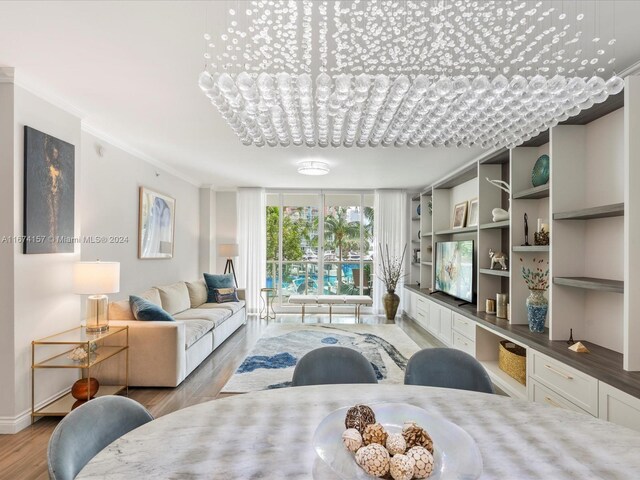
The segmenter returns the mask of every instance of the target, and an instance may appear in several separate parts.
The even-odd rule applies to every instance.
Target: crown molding
[[[93,126],[84,119],[81,124],[82,131],[90,134],[129,154],[157,167],[174,176],[190,184],[199,188],[203,185],[195,179],[189,176],[184,174],[173,167],[147,154],[101,130]]]
[[[639,61],[619,72],[618,75],[622,78],[624,78],[631,75],[636,75],[640,73],[640,61]]]
[[[72,115],[81,119],[87,115],[85,111],[75,105],[63,97],[55,93],[38,83],[31,80],[18,72],[13,81],[14,85],[21,88]]]

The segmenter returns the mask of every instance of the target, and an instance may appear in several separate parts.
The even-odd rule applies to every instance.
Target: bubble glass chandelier
[[[227,2],[224,18],[217,18],[212,32],[204,34],[206,67],[197,83],[244,145],[345,147],[390,146],[512,148],[622,91],[625,82],[615,74],[615,11],[598,11],[598,2],[445,0],[401,1],[256,0]],[[600,38],[608,23],[611,39]],[[591,8],[588,17],[580,8]]]

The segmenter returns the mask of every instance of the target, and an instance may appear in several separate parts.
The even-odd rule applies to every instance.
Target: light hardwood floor
[[[131,388],[129,396],[144,405],[156,418],[183,408],[225,396],[219,392],[241,363],[268,325],[265,321],[250,317],[247,323],[217,349],[177,388]],[[59,419],[43,418],[30,427],[14,435],[0,435],[0,479],[13,480],[48,479],[46,455],[48,440]],[[441,343],[407,317],[395,321],[421,348]],[[370,324],[390,323],[382,316],[363,315],[361,321]],[[300,316],[292,315],[279,315],[276,322],[300,323]],[[306,315],[305,323],[317,322],[329,323],[328,316],[316,315]],[[333,323],[354,323],[353,317],[338,315],[333,317]]]

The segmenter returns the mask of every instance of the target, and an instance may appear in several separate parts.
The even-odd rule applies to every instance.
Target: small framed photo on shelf
[[[469,227],[474,226],[478,226],[479,220],[479,204],[478,197],[469,201],[467,226]]]
[[[468,204],[467,200],[455,205],[453,215],[453,222],[452,229],[463,228],[466,226],[466,223]]]

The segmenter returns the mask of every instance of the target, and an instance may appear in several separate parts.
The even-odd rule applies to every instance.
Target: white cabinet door
[[[439,339],[447,346],[451,346],[452,342],[452,311],[449,309],[444,307],[440,307]]]
[[[403,309],[405,314],[414,319],[416,318],[416,294],[409,290],[405,288],[404,291],[404,305]]]
[[[630,428],[640,431],[640,400],[605,383],[600,381],[599,384],[599,418]]]
[[[429,309],[429,325],[428,329],[430,333],[439,338],[440,330],[440,323],[441,307],[434,302],[430,302]]]

